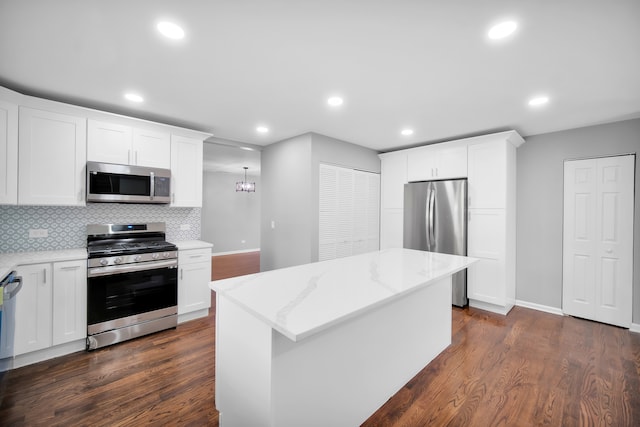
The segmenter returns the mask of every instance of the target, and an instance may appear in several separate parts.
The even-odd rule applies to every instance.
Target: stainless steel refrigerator
[[[450,180],[417,182],[405,184],[404,191],[404,228],[403,244],[404,248],[421,250],[456,255],[467,255],[467,179],[461,179]],[[452,290],[452,301],[454,305],[461,307],[467,305],[466,278],[466,269],[453,275]]]

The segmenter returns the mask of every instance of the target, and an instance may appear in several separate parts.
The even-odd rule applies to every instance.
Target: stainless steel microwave
[[[96,162],[87,162],[87,202],[139,203],[170,203],[171,171],[167,169]]]

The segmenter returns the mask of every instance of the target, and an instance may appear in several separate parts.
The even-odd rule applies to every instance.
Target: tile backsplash
[[[135,204],[105,204],[90,204],[84,207],[32,206],[0,206],[0,253],[9,252],[37,251],[81,248],[86,246],[86,224],[166,222],[167,240],[171,242],[200,239],[201,231],[201,208],[174,208],[167,205]],[[39,238],[29,238],[29,229],[46,229],[49,237]]]

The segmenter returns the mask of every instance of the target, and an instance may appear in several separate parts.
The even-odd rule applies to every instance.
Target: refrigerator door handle
[[[434,186],[431,187],[430,196],[429,219],[429,230],[428,230],[430,246],[429,250],[435,249],[435,227],[434,223],[435,219],[435,209],[436,197],[435,190]]]
[[[431,251],[430,234],[430,224],[431,202],[431,191],[432,189],[430,185],[428,185],[427,190],[427,194],[425,206],[425,229],[426,247],[427,251]]]

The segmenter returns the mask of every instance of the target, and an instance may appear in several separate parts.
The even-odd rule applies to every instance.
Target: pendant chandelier
[[[247,182],[247,171],[248,167],[243,167],[244,171],[244,180],[239,182],[236,182],[236,192],[255,192],[255,182]]]

